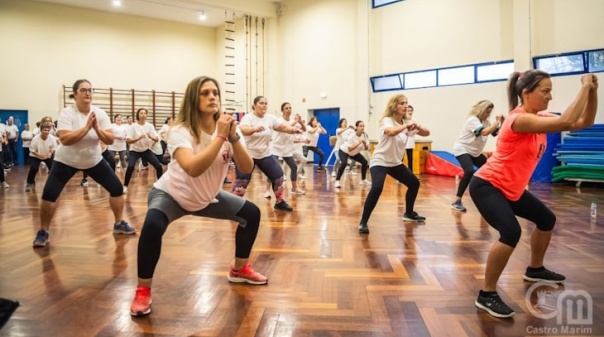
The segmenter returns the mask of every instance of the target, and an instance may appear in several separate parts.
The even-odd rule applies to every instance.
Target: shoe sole
[[[120,230],[113,230],[114,235],[115,234],[118,234],[131,235],[136,233],[136,231],[129,232]]]
[[[131,316],[136,317],[140,317],[145,316],[150,314],[152,310],[151,309],[151,303],[150,301],[149,308],[145,311],[140,311],[134,312],[130,311]]]
[[[369,230],[368,229],[362,230],[364,229],[359,229],[359,234],[369,234]]]
[[[292,209],[285,209],[274,207],[275,210],[285,211],[287,212],[291,212],[294,210]]]
[[[46,247],[48,245],[49,241],[45,242],[47,243],[41,244],[37,243],[33,243],[33,247],[35,248],[39,248]]]
[[[427,220],[417,220],[405,218],[403,218],[403,221],[410,222],[424,222]]]
[[[477,301],[475,301],[475,306],[480,309],[485,311],[491,315],[492,316],[499,318],[509,318],[513,316],[514,316],[515,312],[514,313],[513,310],[511,314],[507,315],[500,314],[493,311],[487,307],[484,306]]]
[[[537,278],[533,278],[525,275],[523,276],[524,280],[531,282],[542,282],[552,284],[560,284],[564,283],[565,280],[560,280],[560,281]]]
[[[467,212],[467,210],[466,209],[462,210],[457,208],[453,206],[451,206],[451,209],[458,212],[463,213]]]
[[[268,279],[265,281],[255,281],[243,278],[237,277],[233,277],[229,275],[228,277],[228,281],[232,283],[247,283],[253,285],[264,285],[268,284]]]

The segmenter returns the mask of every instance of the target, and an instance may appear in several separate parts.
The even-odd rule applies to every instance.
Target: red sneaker
[[[263,285],[268,283],[268,279],[263,275],[255,271],[251,268],[250,264],[246,264],[245,266],[236,271],[234,270],[233,266],[230,267],[230,271],[228,277],[229,282],[240,283],[247,283],[257,285]]]
[[[136,317],[148,315],[152,311],[150,306],[152,302],[151,297],[151,292],[149,287],[137,286],[135,296],[131,305],[130,312],[131,315]]]

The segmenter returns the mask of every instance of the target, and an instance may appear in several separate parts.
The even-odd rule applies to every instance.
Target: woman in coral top
[[[514,316],[514,311],[497,295],[496,288],[498,280],[520,238],[521,228],[516,216],[535,222],[537,228],[531,233],[531,259],[523,279],[532,282],[564,283],[565,277],[544,267],[544,256],[549,244],[556,218],[550,209],[525,188],[546,147],[546,133],[581,129],[593,125],[597,108],[597,98],[598,80],[594,74],[586,74],[581,77],[581,88],[575,99],[560,117],[545,112],[552,97],[552,82],[549,74],[540,70],[530,70],[523,73],[514,72],[508,82],[508,101],[511,112],[501,127],[495,153],[475,174],[470,183],[469,189],[471,197],[483,218],[500,233],[500,238],[490,249],[487,260],[484,285],[475,302],[477,307],[486,311],[493,316],[502,318]]]
[[[202,76],[194,79],[188,85],[178,114],[167,136],[168,149],[172,159],[168,165],[169,169],[154,185],[149,193],[148,208],[138,245],[138,284],[130,312],[132,316],[142,316],[151,313],[151,294],[150,289],[154,272],[160,256],[163,235],[170,223],[186,215],[192,215],[218,219],[228,219],[239,223],[235,236],[235,258],[228,275],[228,281],[260,285],[268,283],[266,277],[252,269],[248,261],[258,231],[261,214],[259,208],[251,202],[223,190],[222,185],[232,158],[241,172],[250,173],[255,165],[236,133],[236,121],[232,116],[221,113],[220,90],[217,81],[211,78]]]

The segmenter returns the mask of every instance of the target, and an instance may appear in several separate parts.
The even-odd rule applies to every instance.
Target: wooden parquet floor
[[[39,226],[39,202],[46,174],[38,174],[36,192],[24,193],[26,168],[16,167],[6,176],[11,188],[0,191],[0,297],[20,300],[21,306],[0,332],[0,336],[297,336],[344,336],[348,337],[425,336],[604,336],[604,190],[601,185],[585,185],[579,190],[571,184],[532,184],[530,189],[555,210],[558,220],[545,265],[567,276],[566,284],[558,288],[546,287],[534,293],[522,277],[530,257],[528,236],[535,226],[522,220],[523,236],[500,280],[499,294],[517,312],[513,319],[494,319],[473,306],[482,283],[487,251],[499,235],[482,220],[467,194],[464,200],[469,212],[460,215],[449,210],[455,191],[455,179],[423,175],[416,210],[429,219],[422,225],[402,222],[405,188],[388,178],[383,194],[370,221],[371,235],[359,235],[356,229],[368,187],[359,187],[360,176],[347,176],[340,191],[334,191],[332,179],[325,173],[309,174],[300,186],[308,191],[304,196],[285,195],[296,211],[287,213],[273,211],[273,202],[263,198],[265,179],[256,171],[246,197],[262,209],[261,227],[251,258],[254,268],[270,278],[267,286],[230,285],[225,277],[234,252],[234,227],[230,222],[188,217],[171,224],[164,237],[162,254],[153,285],[153,313],[145,318],[131,318],[128,311],[136,283],[136,255],[138,236],[114,236],[111,231],[112,216],[108,206],[108,194],[93,182],[86,188],[80,187],[77,175],[64,190],[51,230],[51,246],[33,250],[31,243]],[[549,313],[556,309],[555,296],[564,297],[569,291],[585,291],[592,302],[582,301],[583,308],[593,310],[591,323],[571,324],[565,315],[545,319],[533,307],[541,300],[554,297]],[[146,210],[147,192],[156,178],[152,169],[134,174],[126,199],[125,219],[140,231]],[[598,202],[602,213],[596,221],[590,221],[590,202]]]

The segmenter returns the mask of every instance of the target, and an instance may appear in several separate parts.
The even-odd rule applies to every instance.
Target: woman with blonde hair
[[[410,132],[416,131],[421,136],[428,136],[431,131],[413,121],[404,121],[408,102],[407,97],[399,93],[390,98],[380,121],[380,137],[370,161],[370,170],[372,181],[372,187],[365,201],[363,212],[359,226],[359,233],[369,233],[367,222],[381,195],[386,176],[389,175],[398,181],[407,186],[404,221],[422,222],[427,219],[414,211],[414,205],[420,185],[418,178],[402,163],[406,150],[406,144]]]
[[[268,280],[265,276],[253,270],[248,262],[258,230],[261,216],[259,208],[253,203],[222,189],[222,184],[232,158],[241,172],[250,173],[255,165],[236,133],[236,121],[231,115],[221,113],[221,93],[217,80],[203,76],[194,79],[188,84],[179,112],[167,135],[168,151],[173,159],[168,165],[169,169],[154,185],[149,193],[148,208],[138,244],[138,284],[130,310],[131,316],[142,316],[151,313],[151,288],[152,280],[161,252],[162,238],[170,223],[186,215],[192,215],[239,222],[235,235],[235,256],[227,277],[230,282],[260,285],[267,284]]]
[[[457,200],[450,206],[453,210],[461,212],[466,212],[466,208],[462,204],[462,197],[474,173],[474,166],[479,168],[483,166],[487,160],[486,156],[482,153],[489,135],[496,137],[504,119],[503,115],[497,115],[495,118],[497,123],[491,124],[489,118],[494,107],[493,103],[487,100],[481,100],[474,105],[468,115],[458,139],[455,143],[453,147],[454,154],[463,170],[464,174],[459,183],[457,191]]]

